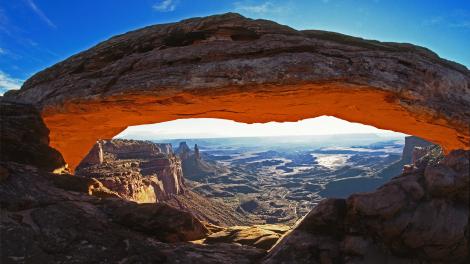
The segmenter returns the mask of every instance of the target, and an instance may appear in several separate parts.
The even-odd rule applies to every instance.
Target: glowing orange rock
[[[409,44],[370,41],[330,32],[316,31],[299,31],[265,20],[250,20],[235,13],[185,20],[178,23],[152,26],[117,36],[38,73],[27,81],[19,91],[6,93],[7,99],[32,103],[42,110],[42,115],[51,132],[51,144],[59,150],[73,169],[99,138],[110,138],[129,126],[194,117],[224,118],[247,123],[275,121],[293,121],[326,115],[418,136],[441,145],[446,149],[470,148],[470,72],[464,66],[442,59],[427,49]]]

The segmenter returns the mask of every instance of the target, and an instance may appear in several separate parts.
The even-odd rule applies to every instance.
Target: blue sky
[[[92,46],[114,35],[149,25],[175,21],[186,18],[228,12],[238,12],[248,17],[271,19],[298,29],[319,29],[339,32],[371,39],[386,41],[408,42],[425,46],[433,50],[443,57],[470,66],[470,0],[324,0],[284,1],[270,0],[266,1],[244,0],[237,1],[157,0],[0,0],[0,94],[8,89],[18,88],[23,81],[38,71]]]

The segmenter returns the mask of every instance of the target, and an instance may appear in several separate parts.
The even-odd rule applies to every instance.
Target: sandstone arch
[[[230,119],[242,122],[292,121],[324,115],[331,115],[347,120],[416,135],[442,145],[446,149],[470,149],[470,71],[463,66],[440,58],[427,49],[409,44],[372,41],[324,31],[299,31],[265,20],[251,20],[236,14],[229,14],[190,19],[175,23],[152,26],[114,37],[88,50],[73,56],[35,75],[24,84],[21,90],[7,93],[5,97],[10,100],[32,103],[40,109],[47,125],[51,131],[51,145],[60,151],[73,169],[98,138],[110,138],[129,126],[190,117],[210,117]]]

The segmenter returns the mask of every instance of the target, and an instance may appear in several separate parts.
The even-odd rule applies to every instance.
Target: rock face
[[[184,176],[188,179],[193,180],[197,180],[204,177],[218,173],[222,173],[226,172],[226,168],[216,163],[206,161],[202,158],[197,144],[194,147],[194,151],[189,148],[185,142],[180,142],[180,144],[176,151],[176,153],[180,158],[182,162],[182,168]]]
[[[252,223],[245,215],[241,214],[225,203],[211,198],[206,197],[196,192],[194,192],[188,189],[182,194],[176,195],[167,200],[163,201],[165,203],[181,210],[189,212],[202,222],[224,227],[229,226],[248,225]]]
[[[406,137],[405,138],[405,144],[403,149],[402,158],[403,164],[411,164],[418,160],[420,156],[422,156],[427,153],[420,150],[432,145],[432,143],[418,137],[414,136],[408,136]],[[421,152],[421,155],[418,154]]]
[[[0,239],[0,262],[5,264],[14,263],[255,263],[265,254],[265,250],[231,244],[198,245],[184,242],[190,240],[201,239],[207,236],[208,231],[204,225],[190,214],[164,204],[139,204],[123,200],[111,192],[104,195],[103,189],[98,196],[88,194],[90,179],[64,173],[60,175],[48,172],[52,169],[35,159],[14,161],[1,159],[0,164]],[[13,149],[12,143],[26,157],[35,157],[38,153],[42,155],[42,160],[57,161],[58,152],[45,148],[48,144],[39,144],[39,148],[32,148],[30,142],[47,142],[47,133],[42,133],[41,125],[33,129],[34,122],[19,122],[29,118],[42,121],[37,112],[28,112],[32,106],[12,104],[8,108],[16,111],[2,111],[2,120],[10,120],[2,129],[17,135],[32,135],[28,140],[19,141],[1,140],[1,148]]]
[[[323,201],[308,214],[296,228],[275,247],[267,258],[266,263],[466,263],[470,259],[469,216],[470,170],[470,151],[457,150],[443,158],[438,147],[432,147],[426,155],[413,164],[414,169],[397,177],[374,192],[353,195],[346,199],[328,199]]]
[[[188,171],[189,167],[184,164],[197,156],[183,141],[177,150],[178,156],[172,150],[171,144],[155,143],[149,141],[114,139],[112,140],[99,140],[93,147],[77,168],[76,175],[88,178],[91,185],[96,181],[109,191],[124,199],[141,203],[150,203],[161,202],[190,213],[200,220],[213,224],[223,226],[247,224],[243,216],[223,203],[212,200],[191,191],[186,187],[182,167],[186,169],[187,173],[191,176],[194,172]],[[88,191],[89,194],[97,195],[104,192],[99,184]],[[59,182],[65,189],[70,189],[70,179],[64,178]],[[194,173],[200,172],[196,166]],[[183,166],[179,156],[184,159]],[[81,189],[86,189],[85,185]]]
[[[458,149],[469,149],[470,72],[463,66],[440,58],[428,49],[409,44],[371,41],[330,32],[312,30],[300,31],[265,20],[252,20],[233,13],[190,19],[175,23],[151,26],[114,37],[51,67],[35,75],[25,82],[21,90],[8,92],[5,96],[10,100],[32,103],[39,108],[51,133],[51,145],[61,151],[71,168],[75,168],[98,138],[110,138],[130,125],[153,123],[185,118],[205,117],[222,118],[245,122],[292,121],[324,115],[329,115],[386,129],[412,134],[441,145],[447,150]]]
[[[236,243],[255,247],[268,250],[291,228],[289,226],[281,225],[273,225],[267,224],[265,225],[241,226],[233,226],[214,233],[209,236],[203,240],[203,243],[209,244],[220,243]]]
[[[66,168],[65,162],[61,154],[56,150],[49,146],[49,132],[38,112],[34,107],[30,105],[18,104],[6,102],[0,99],[0,156],[0,161],[5,162],[10,161],[14,161],[19,163],[32,165],[47,171],[61,170]]]
[[[184,193],[185,188],[180,159],[173,154],[171,147],[167,144],[157,144],[147,141],[114,139],[112,140],[99,140],[92,148],[89,153],[80,164],[77,168],[76,174],[80,176],[98,179],[104,186],[117,193],[122,197],[129,200],[144,203],[152,203],[169,199],[172,195],[176,195]]]

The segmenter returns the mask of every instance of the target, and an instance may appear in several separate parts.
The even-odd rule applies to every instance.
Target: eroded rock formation
[[[175,152],[180,158],[182,162],[182,167],[184,176],[188,179],[193,180],[197,180],[208,176],[217,173],[225,173],[227,169],[219,164],[212,162],[207,161],[203,159],[198,148],[197,143],[194,147],[194,151],[190,149],[186,142],[180,142],[179,146]]]
[[[144,203],[153,203],[169,199],[173,195],[178,195],[184,193],[185,189],[182,168],[180,159],[172,153],[171,145],[167,144],[158,144],[148,141],[115,139],[111,140],[100,140],[95,144],[87,155],[77,168],[76,174],[83,177],[96,178],[111,190],[116,192],[122,197],[129,200]]]
[[[49,146],[49,132],[38,112],[33,106],[29,105],[5,102],[0,100],[0,161],[12,161],[24,164],[32,165],[47,171],[58,171],[66,168],[65,162],[61,154],[56,150]]]
[[[443,157],[438,146],[428,147],[428,153],[415,162],[412,169],[395,178],[374,192],[353,195],[346,199],[328,199],[323,201],[308,214],[297,227],[272,250],[266,261],[268,263],[466,263],[470,259],[469,214],[470,172],[470,151],[457,150]]]
[[[51,133],[51,145],[61,151],[71,168],[75,168],[98,138],[110,138],[130,125],[153,123],[191,117],[215,117],[245,122],[292,121],[324,115],[329,115],[386,129],[412,134],[441,145],[447,150],[469,148],[470,98],[470,73],[466,67],[440,58],[428,49],[409,44],[371,41],[330,32],[310,30],[300,31],[265,20],[252,20],[233,13],[208,17],[188,19],[177,23],[151,26],[114,37],[51,67],[40,72],[25,82],[21,90],[8,92],[5,96],[10,100],[32,103],[39,108]]]
[[[9,120],[2,129],[17,135],[30,135],[29,140],[18,141],[7,140],[2,136],[1,146],[12,150],[14,146],[22,156],[35,158],[12,160],[8,158],[0,160],[0,263],[14,263],[235,263],[252,263],[263,257],[266,251],[251,247],[228,244],[198,245],[182,242],[206,237],[209,231],[204,225],[190,214],[164,204],[139,204],[126,201],[111,193],[100,192],[98,196],[88,194],[90,179],[64,173],[60,175],[51,173],[54,164],[61,166],[62,162],[56,163],[59,153],[49,148],[47,138],[42,121],[37,112],[31,111],[31,106],[0,102],[1,109],[15,109],[15,111],[2,111],[2,120]],[[50,161],[49,165],[45,167],[43,161]],[[39,122],[22,122],[30,119]]]
[[[57,177],[55,183],[68,190],[75,190],[78,185],[80,189],[94,195],[98,195],[104,192],[101,185],[111,192],[124,199],[141,203],[150,203],[161,202],[190,213],[200,220],[212,224],[223,226],[249,224],[250,222],[234,210],[223,203],[212,200],[191,191],[186,187],[183,172],[184,167],[190,176],[201,172],[199,167],[189,167],[184,163],[196,164],[190,160],[199,159],[183,141],[176,151],[177,155],[173,153],[171,144],[163,143],[154,143],[150,141],[115,139],[111,140],[99,140],[93,147],[77,168],[76,175],[90,179],[85,184],[73,184],[71,177]],[[179,157],[184,158],[183,166]],[[190,170],[194,168],[194,173]]]

